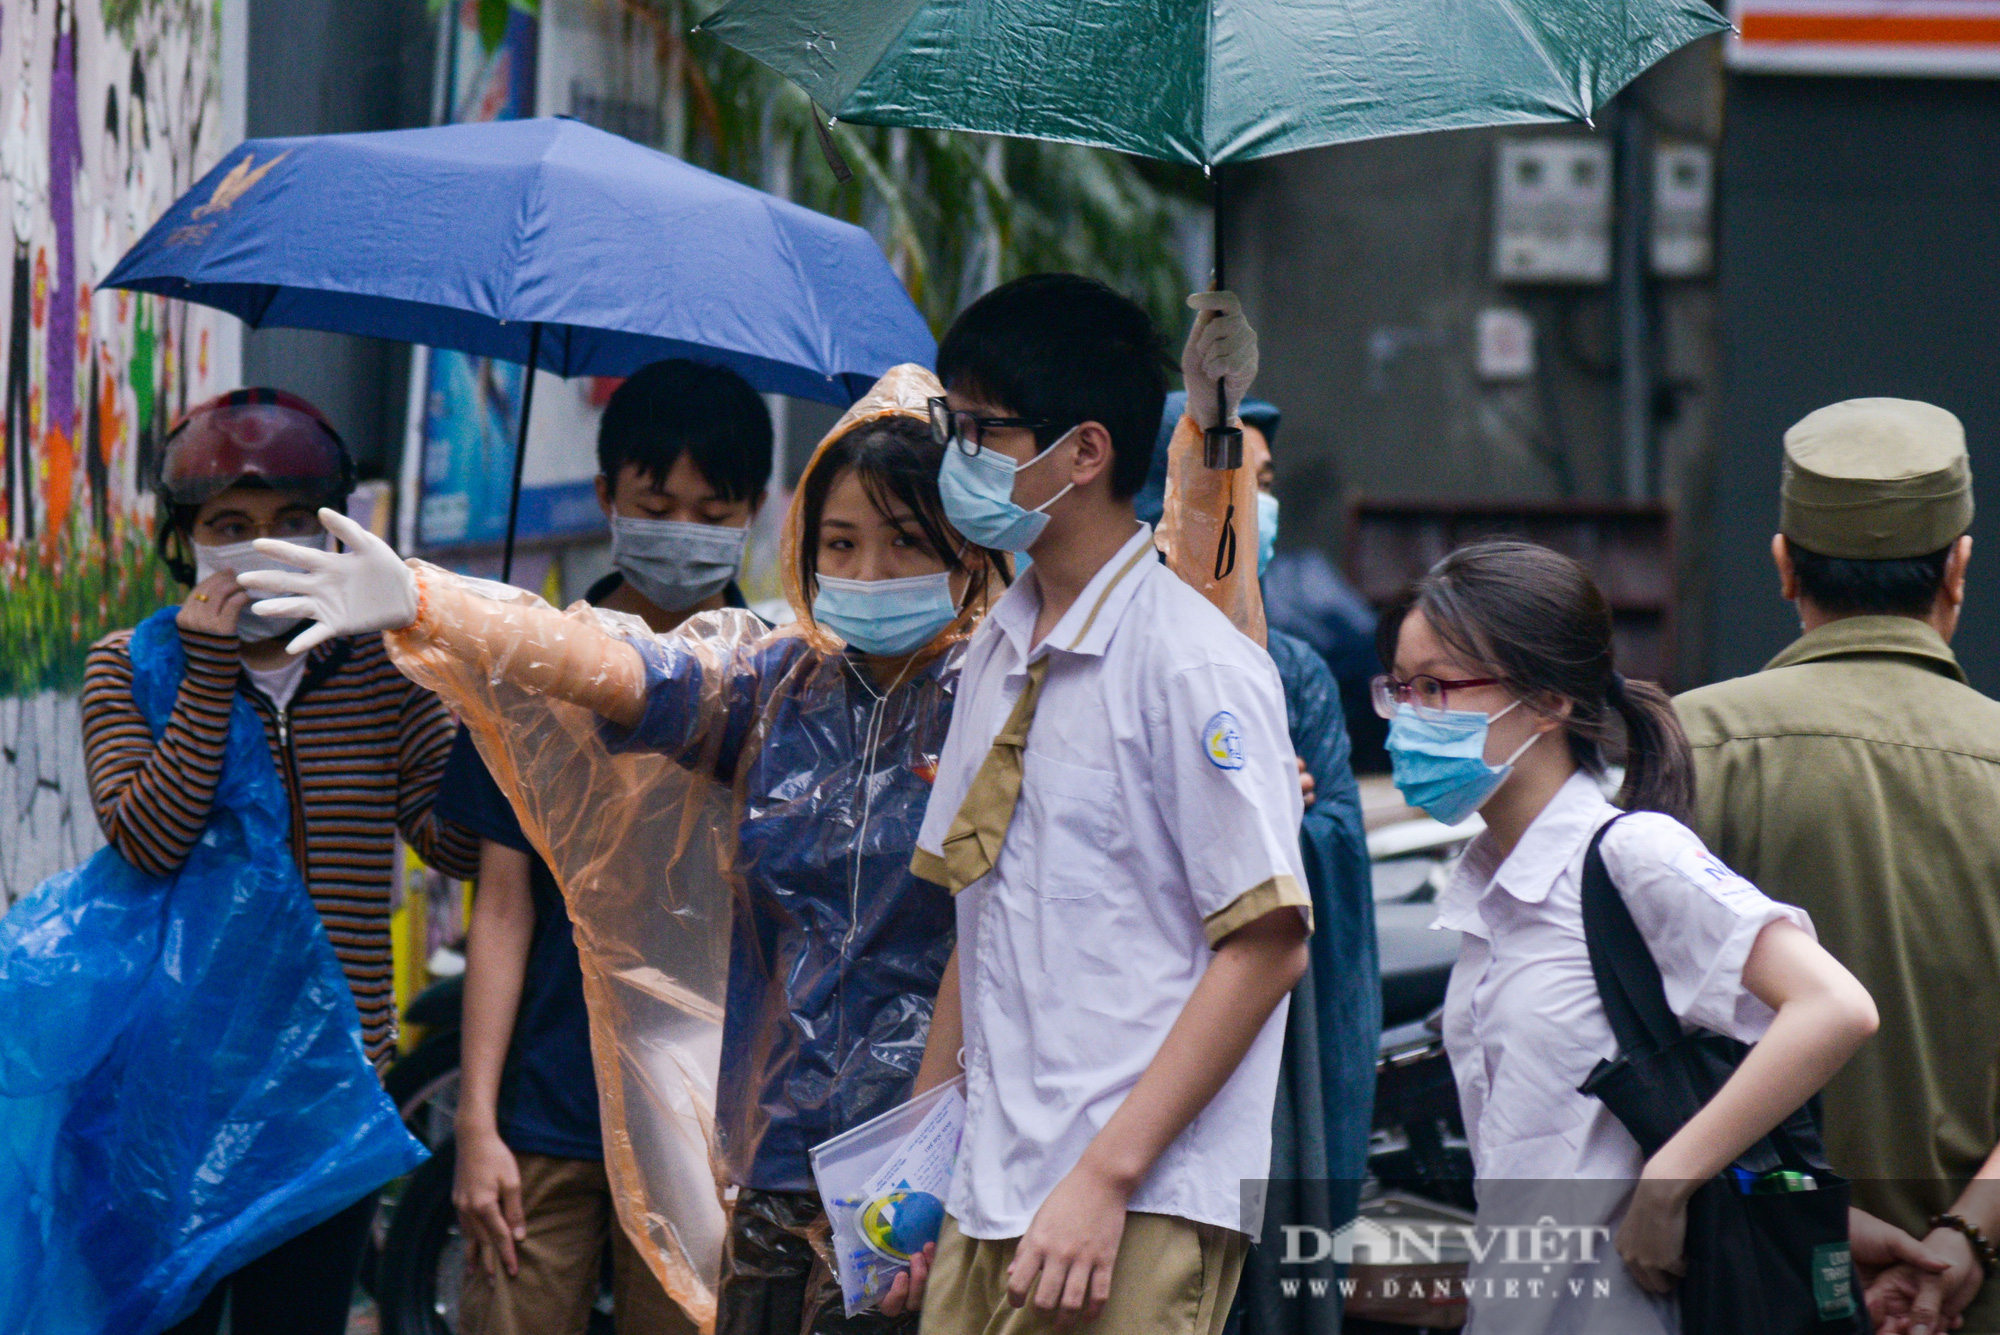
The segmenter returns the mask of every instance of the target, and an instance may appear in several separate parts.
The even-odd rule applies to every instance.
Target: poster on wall
[[[226,315],[156,297],[95,291],[98,283],[163,210],[216,162],[223,149],[220,7],[211,0],[44,0],[0,7],[0,196],[7,211],[6,278],[0,282],[0,319],[6,331],[0,377],[0,641],[0,696],[75,688],[89,644],[110,629],[129,626],[171,597],[163,573],[151,555],[149,478],[167,427],[188,404],[218,391],[237,369],[222,348]]]
[[[405,545],[427,552],[494,544],[503,540],[524,369],[514,363],[444,350],[427,350],[419,371],[425,391],[413,411],[421,465],[415,477],[406,476],[405,493],[416,501],[407,508]],[[443,119],[449,122],[485,122],[533,115],[536,45],[535,19],[519,10],[511,14],[502,40],[489,50],[481,41],[477,0],[455,4],[444,24]]]
[[[1992,77],[2000,74],[2000,3],[1995,0],[1731,0],[1731,18],[1738,31],[1725,44],[1730,64],[1737,69],[1777,73]]]

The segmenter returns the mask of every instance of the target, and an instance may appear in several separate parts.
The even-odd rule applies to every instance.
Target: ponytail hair
[[[1614,667],[1611,607],[1581,564],[1547,548],[1518,540],[1496,539],[1472,543],[1447,555],[1399,595],[1378,622],[1377,647],[1384,664],[1393,663],[1401,625],[1410,612],[1419,609],[1442,642],[1467,661],[1488,665],[1530,708],[1545,712],[1551,696],[1569,702],[1565,736],[1577,766],[1595,775],[1605,772],[1607,749],[1623,726],[1626,776],[1617,801],[1626,810],[1656,810],[1683,821],[1691,820],[1694,798],[1692,753],[1668,696],[1655,683],[1628,681]]]

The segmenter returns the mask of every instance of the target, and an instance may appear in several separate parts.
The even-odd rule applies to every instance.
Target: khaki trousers
[[[461,1335],[583,1335],[599,1289],[602,1255],[608,1241],[612,1251],[616,1328],[620,1335],[693,1335],[697,1328],[665,1293],[615,1218],[607,1176],[602,1163],[522,1153],[517,1158],[522,1181],[522,1205],[528,1237],[517,1245],[519,1274],[488,1276],[482,1268],[467,1274],[462,1293]]]
[[[1114,1268],[1110,1296],[1102,1315],[1093,1324],[1072,1328],[1095,1335],[1220,1335],[1231,1308],[1247,1249],[1247,1237],[1233,1230],[1165,1215],[1129,1212]],[[979,1240],[965,1237],[947,1215],[925,1296],[920,1335],[1039,1335],[1056,1330],[1052,1317],[1029,1305],[1016,1309],[1007,1302],[1007,1270],[1020,1239]]]

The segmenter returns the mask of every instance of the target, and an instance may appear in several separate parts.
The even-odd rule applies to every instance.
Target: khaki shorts
[[[1114,1268],[1110,1296],[1101,1317],[1089,1326],[1073,1328],[1097,1335],[1220,1335],[1229,1313],[1242,1269],[1249,1239],[1234,1230],[1160,1214],[1129,1213]],[[1029,1305],[1016,1309],[1007,1302],[1007,1270],[1020,1239],[979,1240],[965,1237],[947,1215],[926,1292],[920,1335],[1029,1335],[1054,1330],[1053,1316]]]
[[[620,1335],[693,1335],[697,1327],[667,1295],[616,1220],[603,1163],[523,1153],[517,1155],[527,1239],[517,1244],[519,1274],[488,1276],[483,1268],[467,1274],[462,1292],[461,1335],[583,1335],[599,1289],[603,1250],[607,1243],[612,1247],[616,1328]]]

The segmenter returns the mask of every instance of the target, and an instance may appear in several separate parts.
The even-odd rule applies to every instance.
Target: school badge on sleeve
[[[1245,760],[1240,729],[1237,721],[1231,713],[1225,710],[1214,714],[1203,728],[1203,747],[1208,760],[1219,769],[1236,770],[1243,768]]]

